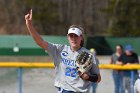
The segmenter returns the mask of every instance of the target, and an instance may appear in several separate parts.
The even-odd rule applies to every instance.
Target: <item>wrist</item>
[[[91,81],[92,82],[96,82],[94,83],[98,82],[99,77],[98,76],[97,74],[89,75],[88,73],[83,73],[80,77],[84,80]]]
[[[88,73],[84,73],[81,75],[79,76],[84,80],[88,80],[89,78],[89,77]]]
[[[89,79],[88,80],[92,82],[96,82],[94,83],[98,82],[99,77],[98,76],[97,74],[92,74],[94,75],[89,75]]]
[[[32,21],[30,20],[26,20],[26,25],[32,25]]]

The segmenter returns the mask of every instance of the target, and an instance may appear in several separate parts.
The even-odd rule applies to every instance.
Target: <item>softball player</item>
[[[95,61],[93,64],[93,67],[91,68],[90,73],[85,73],[80,76],[79,75],[77,72],[75,63],[77,55],[84,50],[88,52],[90,51],[83,47],[82,48],[84,40],[83,37],[83,30],[81,27],[74,25],[69,28],[67,36],[68,40],[70,44],[70,46],[58,44],[54,44],[43,40],[42,38],[36,31],[32,24],[32,11],[31,9],[29,14],[25,15],[26,25],[29,31],[29,32],[37,44],[44,49],[53,57],[54,61],[56,75],[55,78],[55,82],[54,84],[57,89],[58,87],[58,93],[88,93],[88,92],[90,85],[91,82],[99,82],[101,79],[98,66]]]

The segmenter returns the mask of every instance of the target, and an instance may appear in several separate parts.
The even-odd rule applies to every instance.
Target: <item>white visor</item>
[[[79,36],[82,35],[82,31],[78,28],[71,28],[68,30],[68,34],[67,35],[71,34],[71,33],[75,34]]]

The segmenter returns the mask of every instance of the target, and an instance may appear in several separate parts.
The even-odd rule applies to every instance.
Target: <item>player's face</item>
[[[81,39],[82,41],[82,36],[79,36],[75,34],[69,34],[68,37],[69,42],[71,47],[75,48],[80,47]]]
[[[120,53],[121,55],[122,51],[122,48],[120,46],[116,46],[116,52]]]
[[[128,56],[132,55],[132,51],[125,50],[126,55]]]

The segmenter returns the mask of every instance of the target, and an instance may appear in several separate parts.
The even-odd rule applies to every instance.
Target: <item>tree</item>
[[[39,30],[41,34],[49,34],[47,35],[55,33],[58,34],[57,31],[57,29],[61,24],[58,19],[58,14],[57,7],[58,7],[56,3],[51,0],[44,0],[46,1],[42,0],[23,0],[22,3],[24,2],[24,6],[26,7],[26,10],[33,9],[33,21],[35,22],[33,22],[36,27],[37,30],[38,28],[38,32]],[[56,24],[57,22],[57,26]]]
[[[127,36],[140,36],[140,25],[139,27],[140,23],[140,1],[138,0],[109,0],[109,2],[108,9],[107,7],[104,11],[107,15],[107,17],[109,20],[107,32],[112,36],[122,36],[120,37]]]

